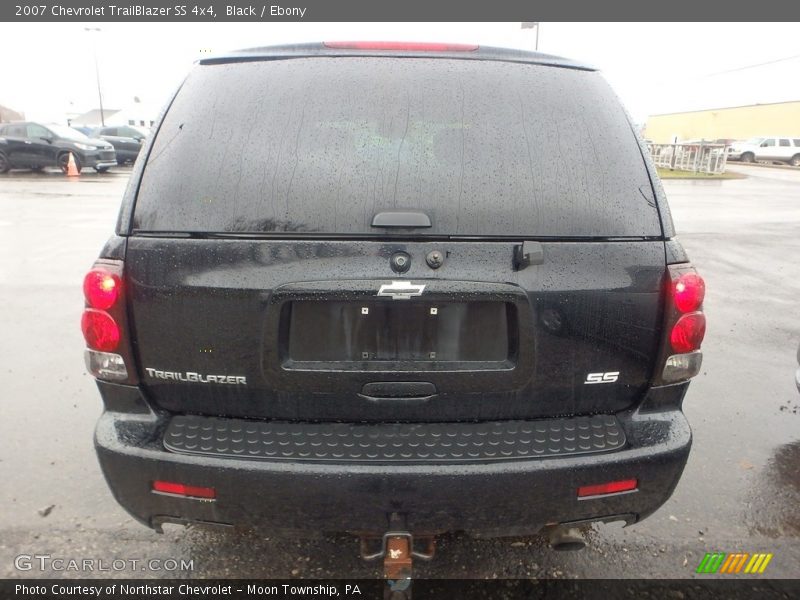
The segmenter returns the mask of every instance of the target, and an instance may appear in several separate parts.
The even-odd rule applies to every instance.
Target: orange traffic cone
[[[70,151],[67,166],[67,171],[66,175],[69,177],[78,177],[80,174],[77,168],[76,162],[75,161],[74,156]]]

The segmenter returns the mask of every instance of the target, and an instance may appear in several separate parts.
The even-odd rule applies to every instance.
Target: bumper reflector
[[[118,354],[87,349],[85,352],[85,362],[87,370],[90,374],[99,379],[111,381],[119,381],[126,380],[128,375],[125,363],[123,357]]]
[[[636,490],[638,486],[638,480],[634,478],[632,479],[622,480],[601,484],[578,487],[577,496],[581,498],[611,494]]]
[[[670,383],[689,379],[695,376],[699,373],[702,363],[702,352],[698,351],[688,353],[671,355],[667,358],[661,379],[666,383]]]
[[[162,481],[154,481],[152,485],[153,491],[163,493],[171,494],[188,497],[207,499],[213,499],[217,496],[214,488],[191,486],[179,483]]]

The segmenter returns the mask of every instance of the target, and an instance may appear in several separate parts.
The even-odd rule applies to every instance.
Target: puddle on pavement
[[[800,504],[800,440],[779,447],[767,463],[761,476],[755,480],[755,487],[745,512],[745,519],[751,534],[759,534],[774,538],[800,535],[800,513],[797,508]]]

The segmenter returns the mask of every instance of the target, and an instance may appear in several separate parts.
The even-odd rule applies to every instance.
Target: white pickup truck
[[[793,166],[800,166],[800,137],[791,138],[785,137],[755,137],[747,140],[733,143],[729,149],[728,160],[739,160],[743,162],[766,161],[774,162],[776,161],[785,162]]]

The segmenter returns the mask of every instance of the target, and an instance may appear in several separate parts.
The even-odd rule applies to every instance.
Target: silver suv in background
[[[732,143],[728,155],[728,160],[739,160],[743,162],[751,163],[756,161],[785,162],[793,166],[800,166],[800,137],[755,137],[747,140]]]

